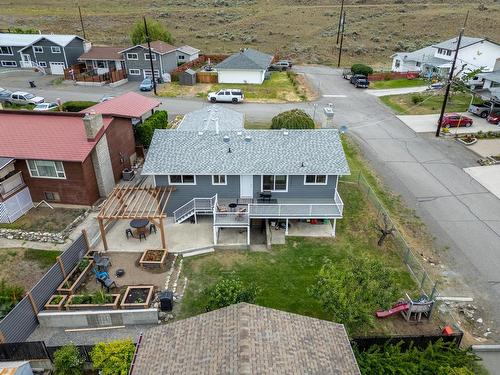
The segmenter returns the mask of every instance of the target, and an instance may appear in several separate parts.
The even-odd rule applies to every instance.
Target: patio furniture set
[[[263,203],[276,204],[278,199],[272,199],[272,192],[268,191],[264,191],[260,193],[260,198],[256,199],[241,198],[237,198],[235,202],[228,203],[228,207],[223,205],[217,204],[217,209],[218,213],[235,213],[234,220],[237,221],[243,221],[247,212],[247,205],[250,203]],[[239,209],[237,209],[239,205],[246,206]]]
[[[143,237],[146,240],[147,233],[152,234],[153,232],[156,233],[157,231],[155,224],[150,223],[148,219],[132,219],[129,224],[131,228],[126,229],[125,234],[128,240],[130,237],[134,238],[138,238],[141,242]],[[149,226],[149,232],[148,229],[148,224]]]
[[[107,292],[109,293],[111,287],[118,287],[115,281],[110,278],[109,275],[108,270],[111,265],[111,261],[110,261],[109,257],[103,256],[96,252],[93,256],[93,261],[94,259],[95,266],[92,270],[96,278],[96,282],[100,283],[102,288],[106,288]],[[125,272],[121,269],[118,269],[116,275],[118,277],[122,276]]]

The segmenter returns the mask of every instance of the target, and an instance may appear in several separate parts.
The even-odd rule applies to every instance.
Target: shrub
[[[13,285],[8,285],[6,281],[2,279],[0,282],[0,319],[7,315],[18,302],[22,299],[24,291],[22,287],[20,287]]]
[[[423,95],[417,94],[412,94],[411,96],[411,100],[413,104],[417,104],[422,103],[425,99]]]
[[[97,102],[91,101],[70,101],[63,103],[62,107],[63,111],[70,112],[79,112],[96,104],[97,104]]]
[[[154,112],[154,114],[147,119],[140,125],[136,129],[136,137],[141,144],[146,147],[150,145],[155,129],[166,129],[168,126],[168,115],[167,111],[161,110]]]
[[[355,64],[351,66],[351,70],[353,74],[362,74],[366,76],[367,76],[373,73],[373,69],[370,67],[366,65],[362,64]]]
[[[284,128],[289,129],[314,129],[315,125],[313,120],[308,114],[301,110],[297,109],[292,110],[283,112],[273,117],[271,127],[273,129],[280,129]]]
[[[134,355],[135,349],[133,342],[129,339],[125,339],[121,340],[117,340],[108,342],[99,342],[91,351],[90,355],[94,369],[100,370],[100,375],[127,375]]]
[[[238,277],[228,277],[220,280],[214,285],[206,289],[204,293],[208,294],[209,299],[206,307],[206,311],[210,311],[241,302],[254,303],[257,292],[256,287],[252,285],[246,286],[243,283]]]
[[[81,354],[73,343],[71,343],[64,346],[57,350],[54,354],[54,359],[55,375],[78,375],[83,374],[83,370],[84,360]]]
[[[165,26],[156,20],[148,19],[147,21],[148,33],[151,41],[163,41],[170,44],[174,42],[173,38],[169,31],[165,27]],[[144,21],[140,18],[133,26],[130,36],[131,40],[134,45],[142,44],[147,42],[144,24]]]

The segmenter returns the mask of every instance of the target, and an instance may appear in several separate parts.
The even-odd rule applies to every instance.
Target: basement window
[[[44,192],[44,199],[49,202],[59,202],[60,200],[60,198],[59,193],[55,192]]]
[[[327,183],[327,176],[325,175],[305,175],[304,180],[304,184],[307,185],[326,185]]]

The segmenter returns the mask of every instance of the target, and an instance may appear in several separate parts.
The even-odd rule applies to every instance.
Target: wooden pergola
[[[109,222],[124,219],[147,219],[158,227],[160,231],[162,248],[167,249],[165,231],[163,223],[166,216],[164,209],[167,203],[173,188],[169,187],[164,188],[141,186],[116,186],[104,203],[97,217],[102,240],[105,250],[108,250],[105,227]]]

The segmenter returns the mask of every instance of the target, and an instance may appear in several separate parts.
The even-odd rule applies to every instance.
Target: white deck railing
[[[216,203],[216,196],[210,198],[194,198],[173,212],[175,222],[182,219],[182,218],[191,216],[193,214],[199,212],[208,212],[212,211]]]

